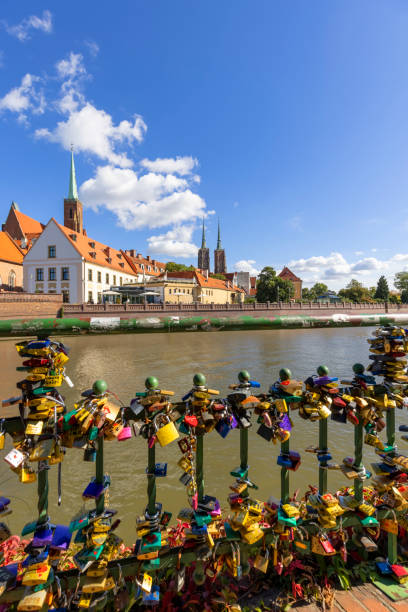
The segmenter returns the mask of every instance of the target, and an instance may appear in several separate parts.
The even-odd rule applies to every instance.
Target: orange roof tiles
[[[294,274],[289,268],[285,266],[278,276],[281,278],[292,281],[301,281],[301,279]]]
[[[83,258],[87,261],[96,265],[104,266],[123,273],[135,276],[135,273],[122,251],[120,251],[96,241],[88,236],[76,232],[60,224],[54,218],[53,220],[56,224]]]
[[[237,292],[244,293],[244,290],[234,285],[227,280],[216,279],[211,277],[207,278],[197,270],[189,270],[183,271],[167,272],[167,277],[169,280],[174,279],[174,280],[181,279],[189,279],[193,280],[195,278],[198,284],[199,285],[204,288],[219,289]]]
[[[44,226],[39,222],[25,214],[17,210],[14,210],[15,215],[24,234],[29,238],[35,237],[42,233]]]
[[[0,234],[0,260],[18,264],[18,265],[22,265],[24,256],[22,252],[7,232],[1,231]]]
[[[149,258],[149,259],[143,257],[139,254],[136,256],[131,255],[128,251],[122,251],[129,264],[136,274],[144,274],[148,276],[158,276],[164,272],[165,268],[165,264]]]

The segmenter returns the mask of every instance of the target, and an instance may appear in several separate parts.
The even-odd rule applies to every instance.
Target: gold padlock
[[[174,424],[167,415],[157,415],[154,419],[154,425],[156,429],[156,435],[160,445],[162,447],[166,446],[172,442],[179,438],[179,434]],[[157,426],[157,420],[164,418],[167,423],[162,426]]]
[[[38,591],[34,592],[28,589],[19,602],[17,608],[18,612],[31,612],[38,611],[42,609],[46,601],[47,597],[47,590],[45,589]]]

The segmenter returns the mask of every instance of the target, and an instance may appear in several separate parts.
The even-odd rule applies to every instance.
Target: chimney
[[[150,262],[150,256],[146,256],[146,260]]]

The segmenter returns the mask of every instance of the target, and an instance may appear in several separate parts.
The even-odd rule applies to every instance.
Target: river
[[[226,397],[228,385],[236,381],[239,369],[248,369],[253,379],[262,383],[262,391],[276,380],[280,367],[290,367],[295,378],[303,380],[321,364],[328,365],[332,375],[347,378],[352,376],[351,365],[356,362],[369,363],[367,339],[373,328],[324,329],[160,334],[101,335],[61,338],[71,349],[67,370],[76,388],[70,389],[64,384],[62,391],[69,409],[80,396],[81,391],[91,386],[94,380],[104,377],[111,388],[127,405],[135,392],[144,390],[144,380],[150,374],[158,377],[161,388],[175,390],[177,399],[191,388],[193,373],[200,371],[206,375],[209,387],[219,389],[222,397]],[[146,487],[147,443],[140,436],[122,443],[115,441],[105,443],[105,471],[110,474],[112,481],[109,494],[110,506],[118,510],[118,517],[123,520],[117,532],[130,544],[135,541],[135,517],[144,511],[146,503]],[[75,513],[83,507],[81,494],[95,470],[95,464],[83,462],[83,450],[69,448],[62,465],[63,483],[62,507],[57,507],[56,466],[50,469],[49,515],[54,522],[67,524]],[[223,508],[227,507],[226,499],[233,479],[228,472],[239,464],[239,432],[235,429],[223,440],[215,430],[205,437],[204,470],[206,492],[219,498]],[[249,451],[250,477],[259,487],[254,496],[264,501],[271,495],[280,497],[280,469],[276,464],[279,447],[255,434],[258,426],[254,417],[254,424],[249,433]],[[0,461],[0,494],[11,498],[12,514],[5,518],[13,533],[19,533],[23,524],[36,518],[36,484],[21,484],[5,462]],[[302,494],[309,484],[318,484],[317,458],[303,449],[318,442],[318,424],[302,420],[296,412],[291,412],[294,423],[290,447],[302,453],[302,466],[290,476],[291,492],[299,487]],[[157,445],[156,461],[168,461],[168,477],[157,479],[157,501],[162,501],[164,509],[173,512],[173,522],[179,509],[187,505],[185,489],[179,481],[181,471],[176,465],[181,453],[175,442],[163,449]],[[22,363],[14,347],[15,340],[1,340],[2,369],[0,373],[1,395],[2,399],[16,394],[15,382],[22,377],[14,368]],[[349,423],[343,425],[329,420],[329,444],[335,461],[340,463],[345,456],[353,454],[353,426]],[[339,471],[329,471],[329,490],[334,491],[340,486],[349,482]],[[371,447],[364,446],[364,462],[367,468],[375,456]],[[404,413],[397,411],[397,419],[407,420]],[[6,450],[12,447],[7,436]],[[86,508],[93,507],[93,503],[87,502]],[[407,443],[399,443],[403,450]]]

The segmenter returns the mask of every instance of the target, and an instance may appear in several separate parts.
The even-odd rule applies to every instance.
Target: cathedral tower
[[[205,231],[204,220],[203,218],[202,237],[202,242],[201,247],[198,252],[198,268],[204,270],[210,271],[210,261],[209,250],[206,246]]]
[[[218,220],[218,234],[217,247],[214,251],[214,274],[223,274],[227,273],[226,259],[225,250],[222,248],[220,236],[220,224]]]
[[[79,233],[83,234],[83,206],[78,197],[73,151],[71,151],[71,164],[68,197],[64,201],[64,226]]]

